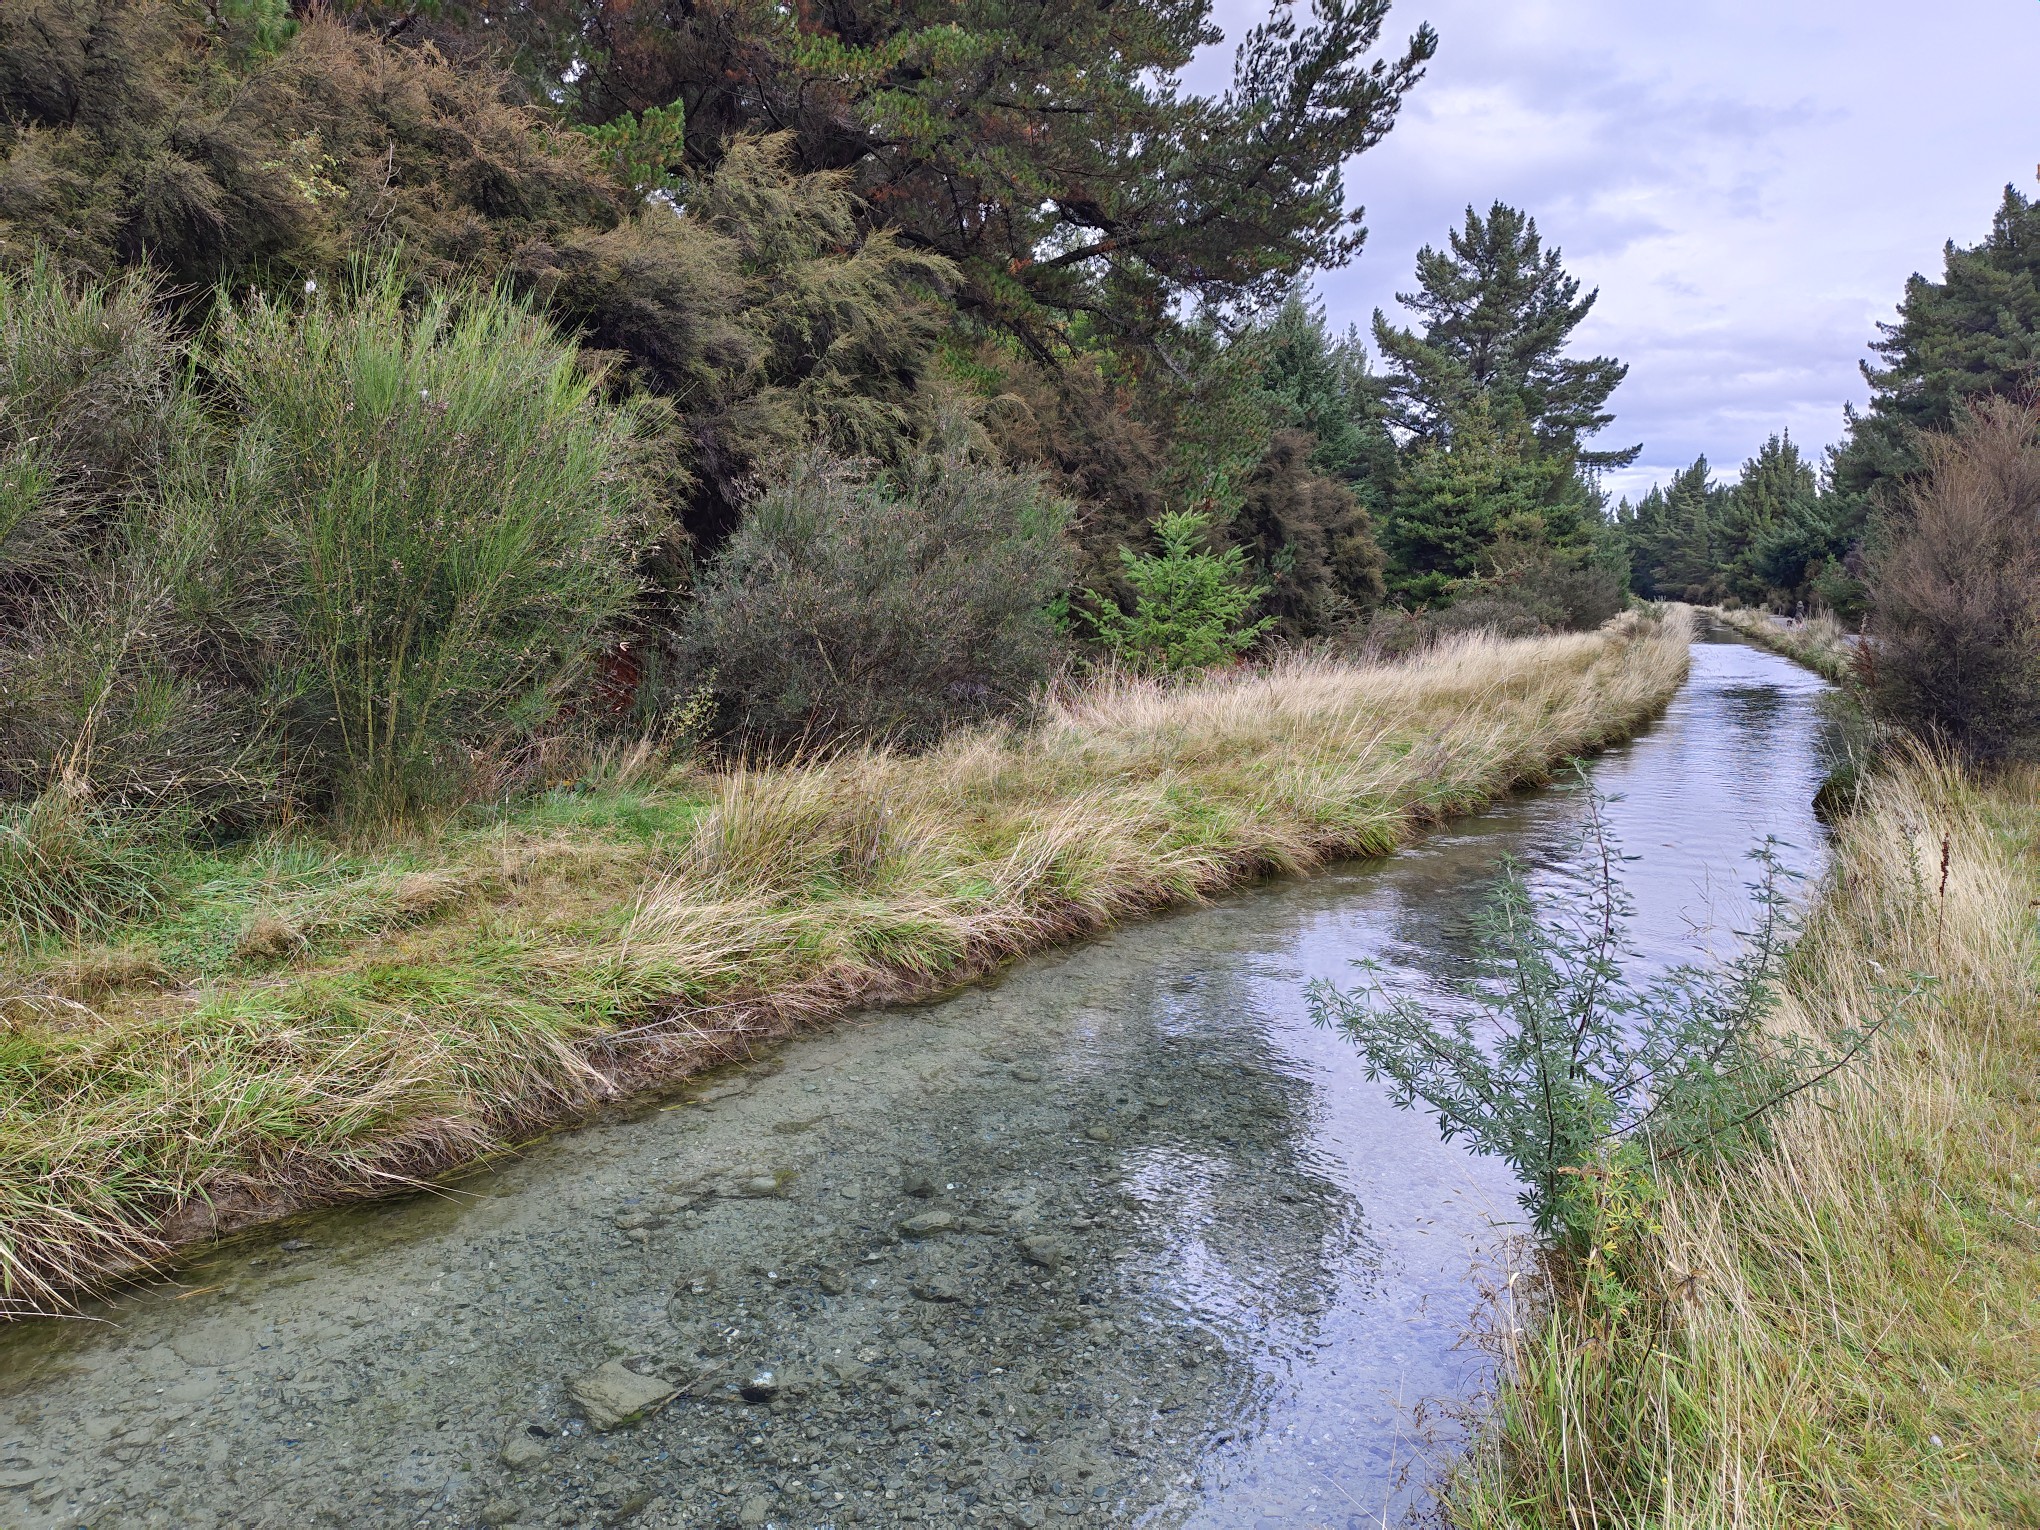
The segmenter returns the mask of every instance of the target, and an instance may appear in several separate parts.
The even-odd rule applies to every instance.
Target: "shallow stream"
[[[0,1530],[50,1526],[842,1526],[1358,1527],[1400,1522],[1456,1439],[1450,1403],[1478,1390],[1485,1362],[1465,1336],[1518,1212],[1507,1172],[1441,1140],[1428,1116],[1392,1110],[1341,1037],[1311,1028],[1303,985],[1373,955],[1403,984],[1447,980],[1466,953],[1465,921],[1506,855],[1555,873],[1586,798],[1576,783],[1520,797],[1388,859],[1345,866],[1038,957],[941,1002],[856,1018],[635,1113],[559,1137],[441,1192],[326,1213],[234,1241],[79,1320],[0,1332]],[[1590,767],[1630,861],[1635,945],[1661,965],[1722,944],[1746,908],[1747,851],[1771,833],[1810,871],[1820,842],[1809,804],[1827,765],[1820,681],[1784,660],[1731,641],[1696,642],[1692,677],[1660,724]],[[587,1420],[634,1388],[683,1390],[652,1417],[602,1432]]]

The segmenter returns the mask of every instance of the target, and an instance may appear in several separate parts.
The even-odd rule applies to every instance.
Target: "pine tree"
[[[1359,215],[1344,204],[1344,163],[1380,140],[1435,49],[1435,34],[1421,26],[1403,49],[1377,57],[1390,0],[1277,0],[1239,42],[1231,88],[1204,96],[1182,88],[1181,72],[1197,53],[1221,41],[1209,0],[1127,4],[1106,0],[832,0],[829,5],[763,0],[533,0],[502,7],[479,0],[352,0],[351,13],[380,32],[395,27],[514,55],[538,92],[592,125],[677,108],[685,122],[675,180],[713,170],[729,143],[751,132],[791,130],[801,169],[845,173],[871,219],[962,268],[961,306],[1048,359],[1078,319],[1111,335],[1145,337],[1168,329],[1180,296],[1225,303],[1271,299],[1303,268],[1341,264],[1360,248]]]
[[[1450,232],[1446,252],[1427,246],[1417,256],[1418,291],[1398,294],[1398,302],[1422,319],[1422,332],[1396,327],[1377,309],[1373,333],[1386,367],[1393,421],[1422,440],[1447,435],[1478,398],[1485,398],[1498,419],[1522,418],[1542,448],[1592,469],[1629,464],[1641,449],[1589,452],[1581,444],[1614,420],[1604,406],[1628,368],[1613,358],[1570,359],[1562,352],[1598,297],[1565,271],[1559,249],[1544,250],[1534,218],[1497,201],[1484,217],[1469,206],[1464,227]]]
[[[1682,600],[1710,603],[1719,599],[1723,589],[1718,524],[1725,492],[1711,484],[1711,468],[1703,455],[1664,486],[1655,486],[1633,507],[1625,503],[1618,513],[1618,523],[1631,554],[1633,590],[1644,598]]]
[[[2040,378],[2040,205],[2008,185],[1988,236],[1974,247],[1945,246],[1943,279],[1936,283],[1917,273],[1908,281],[1896,323],[1880,324],[1881,338],[1871,346],[1880,361],[1862,364],[1872,395],[1867,413],[1849,412],[1849,440],[1834,461],[1833,480],[1844,503],[1836,509],[1862,519],[1863,501],[1890,502],[1887,485],[1918,473],[1922,466],[1913,433],[1952,429],[1962,404],[1985,395],[2019,393]]]
[[[1390,560],[1389,589],[1403,599],[1430,604],[1450,597],[1455,585],[1480,575],[1493,548],[1502,540],[1542,546],[1582,564],[1592,558],[1600,505],[1566,458],[1542,451],[1527,426],[1519,421],[1501,421],[1484,398],[1475,398],[1449,434],[1416,443],[1406,455],[1382,539]]]
[[[1364,342],[1354,327],[1335,338],[1326,325],[1322,303],[1293,291],[1267,321],[1248,332],[1239,342],[1258,364],[1260,383],[1280,423],[1313,436],[1310,467],[1348,485],[1363,502],[1377,511],[1383,506],[1395,472],[1396,445],[1387,427],[1382,380],[1373,374]]]
[[[1756,455],[1744,463],[1739,480],[1722,500],[1717,530],[1717,554],[1722,560],[1722,578],[1728,594],[1747,603],[1762,602],[1774,587],[1766,572],[1765,548],[1781,526],[1796,524],[1817,507],[1818,479],[1811,465],[1804,461],[1788,432],[1770,437]]]

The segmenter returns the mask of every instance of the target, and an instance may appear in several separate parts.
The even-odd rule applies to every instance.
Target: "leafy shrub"
[[[2040,758],[2040,410],[2006,399],[1975,405],[1951,435],[1927,437],[1919,445],[1929,471],[1908,493],[1903,510],[1868,570],[1876,700],[1887,715],[1921,732],[1944,738],[1981,759]]]
[[[1774,1104],[1819,1082],[1866,1045],[1884,1021],[1816,1043],[1765,1036],[1764,1023],[1791,932],[1779,867],[1768,845],[1757,853],[1765,872],[1755,891],[1760,918],[1738,955],[1720,966],[1683,968],[1638,985],[1624,971],[1630,900],[1613,873],[1621,858],[1595,801],[1576,847],[1573,876],[1542,919],[1521,869],[1509,864],[1477,924],[1476,976],[1455,988],[1445,1019],[1434,1019],[1417,1000],[1380,988],[1348,993],[1321,979],[1308,992],[1314,1020],[1343,1030],[1359,1045],[1370,1080],[1388,1079],[1398,1106],[1430,1105],[1447,1140],[1460,1136],[1509,1162],[1525,1183],[1521,1201],[1541,1233],[1583,1241],[1598,1231],[1606,1208],[1593,1189],[1609,1162],[1646,1146],[1656,1159],[1729,1148],[1762,1132],[1763,1116]]]
[[[520,740],[548,719],[632,600],[640,535],[631,415],[602,406],[570,343],[519,303],[480,291],[431,296],[407,310],[398,281],[386,273],[339,302],[312,301],[301,310],[261,303],[228,314],[209,360],[242,416],[229,495],[250,505],[261,543],[262,576],[286,625],[284,686],[313,785],[347,815],[390,816],[448,798],[464,783],[471,755]]]
[[[87,813],[169,815],[191,822],[264,815],[280,801],[278,761],[251,695],[223,673],[215,571],[194,559],[184,515],[167,510],[163,491],[205,455],[207,429],[178,346],[152,288],[141,278],[72,287],[60,280],[50,260],[38,257],[21,273],[0,276],[0,799],[32,803],[54,788]],[[204,516],[214,514],[213,495],[199,491],[188,502]]]
[[[1141,555],[1122,548],[1123,576],[1135,595],[1135,611],[1130,615],[1109,604],[1090,617],[1100,639],[1118,659],[1139,668],[1174,673],[1203,669],[1233,659],[1250,647],[1275,623],[1272,616],[1249,622],[1246,615],[1268,590],[1248,583],[1246,552],[1236,546],[1218,554],[1207,549],[1211,519],[1199,511],[1163,513],[1153,524],[1159,552]]]
[[[689,613],[684,640],[687,669],[711,680],[727,727],[746,740],[770,746],[851,738],[928,743],[948,725],[1009,712],[1046,680],[1061,659],[1063,642],[1047,608],[1066,585],[1065,507],[1045,494],[1038,480],[952,453],[910,465],[894,483],[876,480],[844,460],[809,450],[761,496],[710,570]]]

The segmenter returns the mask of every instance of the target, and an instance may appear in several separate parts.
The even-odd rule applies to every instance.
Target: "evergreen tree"
[[[2040,379],[2040,205],[2008,185],[1988,236],[1973,248],[1945,245],[1943,279],[1936,283],[1917,273],[1908,281],[1896,323],[1879,325],[1882,337],[1871,345],[1879,360],[1862,365],[1873,395],[1866,413],[1849,412],[1849,441],[1835,458],[1832,477],[1840,497],[1851,503],[1836,510],[1852,515],[1860,526],[1866,500],[1890,501],[1885,485],[1915,475],[1922,466],[1913,433],[1952,429],[1962,404],[1985,395],[2016,394]]]
[[[1818,479],[1811,465],[1804,461],[1788,432],[1770,437],[1755,457],[1745,462],[1738,482],[1721,501],[1717,553],[1722,559],[1722,578],[1728,594],[1749,604],[1763,601],[1774,587],[1767,571],[1766,547],[1780,526],[1796,524],[1817,510]]]
[[[1365,345],[1354,327],[1338,338],[1327,329],[1322,304],[1293,291],[1268,321],[1249,331],[1240,342],[1258,364],[1260,382],[1280,423],[1314,437],[1309,466],[1346,484],[1372,509],[1382,509],[1395,472],[1396,445],[1387,427],[1382,381],[1372,373]]]
[[[1426,245],[1417,258],[1418,291],[1398,294],[1398,302],[1421,317],[1422,332],[1396,327],[1377,309],[1373,333],[1387,369],[1387,388],[1394,422],[1420,439],[1439,438],[1467,415],[1476,397],[1487,400],[1497,419],[1521,417],[1542,448],[1590,469],[1629,464],[1641,449],[1589,452],[1581,444],[1613,421],[1604,406],[1628,368],[1612,358],[1573,359],[1562,354],[1574,331],[1591,310],[1598,293],[1580,294],[1580,282],[1565,272],[1559,249],[1544,250],[1534,219],[1497,201],[1485,217],[1468,207],[1464,229],[1450,231],[1445,252]]]
[[[1633,590],[1644,598],[1715,602],[1724,591],[1718,525],[1726,493],[1712,484],[1708,462],[1703,455],[1664,486],[1654,486],[1636,506],[1622,505],[1617,519],[1630,553]]]
[[[1449,597],[1455,585],[1480,575],[1498,541],[1541,545],[1583,564],[1594,556],[1600,504],[1567,458],[1542,451],[1528,426],[1519,420],[1501,420],[1485,398],[1476,397],[1450,432],[1416,442],[1406,455],[1382,538],[1390,559],[1388,588],[1401,598],[1429,604]]]
[[[1195,55],[1221,40],[1209,0],[1130,4],[1109,0],[832,0],[828,5],[767,0],[442,0],[355,0],[349,11],[364,24],[512,54],[537,91],[593,125],[677,110],[684,125],[669,177],[684,182],[714,167],[730,142],[750,132],[792,131],[799,169],[843,172],[872,219],[962,269],[961,306],[1048,358],[1078,319],[1113,337],[1167,331],[1180,296],[1220,303],[1267,300],[1305,268],[1341,264],[1358,249],[1363,232],[1343,193],[1344,162],[1380,141],[1435,48],[1435,34],[1421,26],[1403,50],[1376,59],[1390,0],[1278,0],[1239,43],[1231,88],[1209,96],[1184,90],[1180,74]]]
[[[1384,594],[1383,554],[1375,539],[1372,518],[1347,486],[1313,468],[1313,448],[1319,444],[1303,430],[1278,430],[1261,465],[1247,483],[1242,506],[1234,522],[1234,537],[1244,542],[1267,592],[1263,607],[1275,618],[1280,634],[1295,637],[1322,635],[1353,615],[1378,605]]]

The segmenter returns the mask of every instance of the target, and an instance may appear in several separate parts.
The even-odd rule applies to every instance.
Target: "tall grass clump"
[[[2040,946],[2031,846],[2040,830],[2040,786],[2029,771],[1987,782],[1923,754],[1869,775],[1857,810],[1840,824],[1827,882],[1782,970],[1766,1034],[1834,1042],[1902,1004],[1902,1019],[1818,1090],[1794,1097],[1769,1116],[1763,1142],[1744,1154],[1667,1163],[1619,1199],[1605,1182],[1588,1183],[1601,1223],[1622,1233],[1596,1242],[1589,1258],[1556,1257],[1519,1274],[1492,1333],[1505,1366],[1475,1449],[1447,1487],[1446,1513],[1459,1526],[1865,1527],[2014,1525],[2040,1519],[2040,1275],[2039,1078]]]
[[[226,313],[206,360],[241,418],[233,453],[234,491],[251,505],[279,612],[286,625],[286,684],[311,788],[346,818],[391,819],[449,798],[469,779],[475,758],[525,738],[557,708],[637,593],[634,565],[642,534],[630,412],[605,405],[570,341],[509,296],[483,291],[435,292],[409,303],[399,278],[385,270],[332,302],[313,296],[299,308],[261,302]]]
[[[817,450],[798,455],[760,497],[710,569],[686,618],[684,641],[691,673],[714,692],[732,734],[765,747],[877,740],[926,746],[948,727],[1009,714],[1047,683],[1065,649],[1048,607],[1066,586],[1069,558],[1063,535],[1068,510],[1034,479],[950,450],[904,466],[887,480]]]

